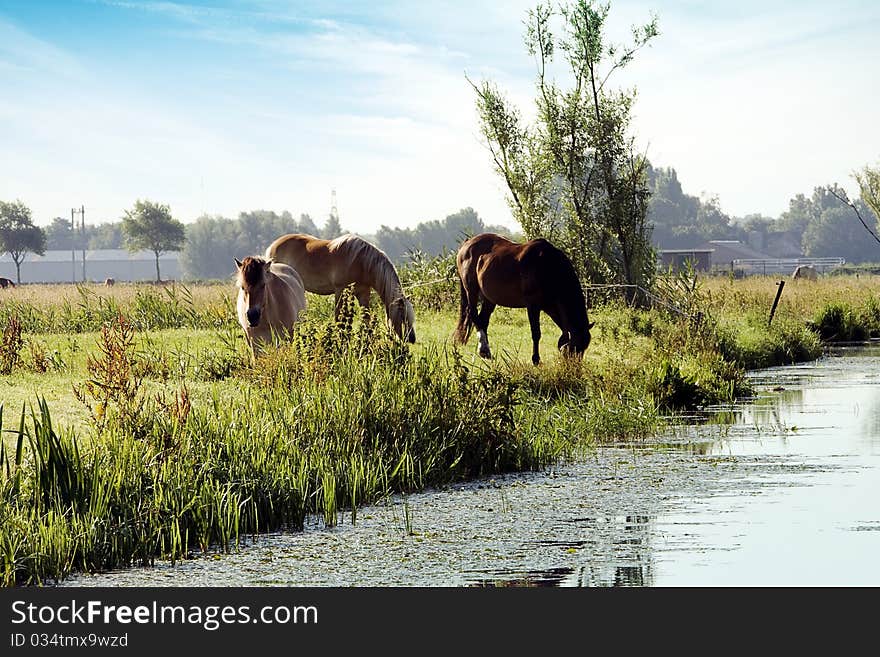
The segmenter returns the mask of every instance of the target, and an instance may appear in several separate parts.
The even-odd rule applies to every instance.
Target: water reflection
[[[555,548],[569,554],[586,553],[591,557],[585,564],[574,567],[554,567],[541,570],[520,571],[509,568],[467,573],[467,585],[479,587],[518,587],[567,586],[594,587],[647,586],[653,582],[651,561],[653,552],[651,541],[653,517],[645,515],[620,516],[580,517],[561,520],[566,523],[577,525],[583,538],[576,540],[569,538],[544,538],[527,542],[523,548],[529,552],[536,549]]]
[[[650,566],[634,565],[630,566],[616,566],[605,570],[587,566],[580,566],[576,568],[556,568],[543,571],[533,571],[522,574],[509,571],[497,571],[489,577],[482,577],[470,582],[468,586],[487,588],[510,587],[639,587],[652,585],[653,581]]]

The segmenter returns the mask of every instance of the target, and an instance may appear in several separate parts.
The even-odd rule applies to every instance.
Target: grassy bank
[[[22,286],[0,300],[0,396],[4,434],[0,456],[0,579],[5,585],[48,581],[78,570],[92,571],[185,556],[193,549],[230,548],[251,533],[302,526],[306,514],[316,513],[332,526],[343,509],[355,520],[358,506],[386,495],[498,472],[541,468],[601,443],[633,442],[653,435],[667,413],[725,401],[750,393],[745,369],[818,357],[822,349],[824,325],[831,325],[827,309],[845,305],[840,322],[872,332],[880,329],[870,285],[864,276],[853,282],[822,282],[810,290],[787,286],[772,326],[766,326],[776,281],[708,281],[669,296],[690,318],[658,310],[634,310],[612,300],[590,308],[594,340],[580,365],[565,361],[554,354],[557,328],[544,319],[541,368],[531,366],[528,322],[523,310],[497,309],[488,331],[497,358],[488,363],[476,357],[473,343],[460,350],[449,343],[455,319],[455,286],[446,281],[416,288],[418,344],[410,349],[390,340],[376,314],[356,312],[339,326],[331,318],[330,298],[310,295],[308,315],[293,342],[251,368],[232,310],[230,284],[169,288],[119,285],[113,288]],[[411,283],[436,274],[427,262],[422,273],[404,279]]]

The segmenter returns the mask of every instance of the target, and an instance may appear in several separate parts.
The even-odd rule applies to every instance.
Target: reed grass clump
[[[16,315],[10,315],[6,320],[0,338],[0,374],[8,374],[21,363],[21,351],[24,345],[21,322]]]
[[[0,324],[6,323],[10,317],[17,317],[24,332],[46,334],[95,332],[120,314],[125,315],[136,328],[141,331],[180,328],[215,329],[236,323],[231,285],[227,284],[191,287],[175,283],[165,286],[138,284],[119,285],[109,288],[83,284],[76,285],[71,295],[71,286],[29,285],[11,290],[0,302]]]
[[[831,302],[823,306],[808,325],[813,330],[825,341],[862,341],[868,338],[871,331],[876,308],[870,308],[866,314],[861,313],[846,302]]]
[[[185,386],[172,397],[147,395],[132,382],[133,343],[128,322],[120,316],[102,330],[100,356],[89,360],[90,384],[81,387],[81,396],[96,419],[94,434],[84,438],[70,430],[55,431],[47,404],[40,400],[29,414],[22,413],[14,453],[0,450],[0,581],[7,585],[57,580],[74,570],[91,571],[153,562],[156,558],[180,559],[195,549],[232,549],[247,535],[282,528],[302,528],[306,514],[315,513],[331,526],[341,512],[389,494],[504,471],[540,468],[570,450],[555,436],[532,433],[537,426],[518,423],[519,387],[499,370],[468,368],[455,352],[408,353],[403,344],[380,335],[367,349],[365,336],[377,328],[373,319],[354,321],[349,343],[331,343],[319,367],[317,355],[295,344],[276,352],[266,369],[243,373],[246,393],[231,402],[215,396],[209,404],[193,405]],[[313,339],[305,327],[302,341]]]

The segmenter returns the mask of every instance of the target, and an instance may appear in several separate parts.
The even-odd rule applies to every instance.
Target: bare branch
[[[880,243],[880,238],[870,228],[863,218],[856,205],[852,202],[849,199],[844,191],[842,195],[834,188],[828,188],[828,191],[841,202],[850,207],[855,213],[859,220],[865,228],[878,243]]]

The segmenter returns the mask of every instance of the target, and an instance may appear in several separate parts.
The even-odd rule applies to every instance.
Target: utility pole
[[[86,245],[87,247],[86,238],[85,228],[84,213],[84,205],[82,205],[80,211],[81,217],[82,239],[82,273],[83,283],[87,282],[86,281]]]
[[[84,215],[84,205],[78,210],[74,208],[71,209],[72,225],[72,240],[75,233],[75,225],[74,214],[79,213],[81,216],[81,227],[80,236],[82,253],[82,282],[86,283],[86,239]],[[75,281],[75,263],[74,265],[74,283]],[[75,255],[74,257],[74,264],[75,262]]]
[[[75,252],[75,214],[75,209],[71,207],[71,231],[70,238],[71,244],[72,266],[72,283],[76,284],[76,275]]]

